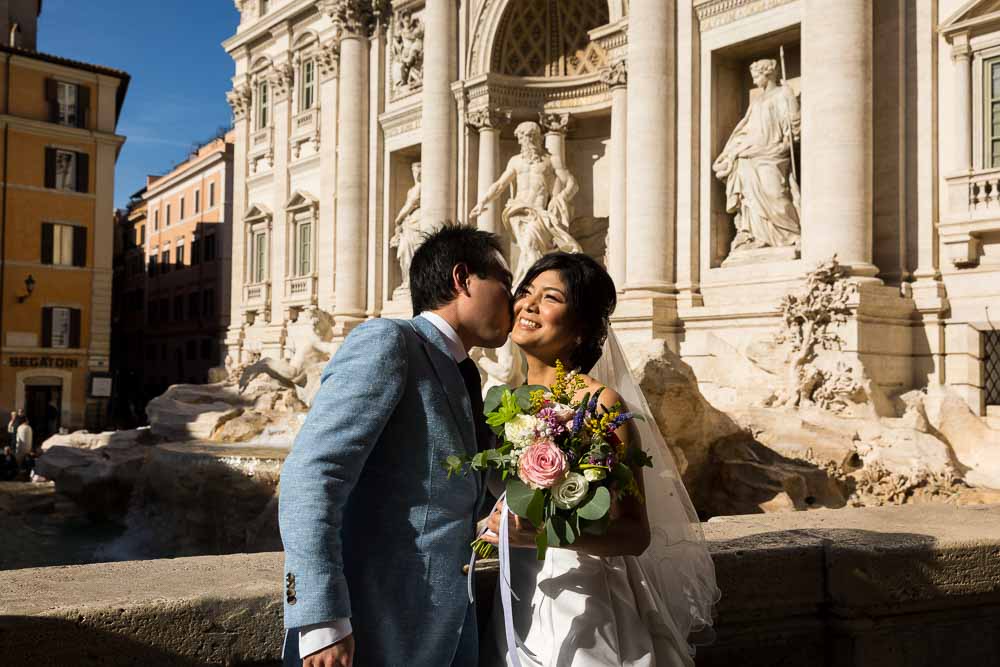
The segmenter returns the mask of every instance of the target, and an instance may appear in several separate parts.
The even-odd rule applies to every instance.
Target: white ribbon
[[[504,616],[504,621],[508,655],[511,667],[521,667],[517,649],[522,644],[516,634],[513,622],[510,577],[508,519],[510,512],[504,495],[502,499],[502,510],[499,531],[499,543],[500,587],[501,600]]]

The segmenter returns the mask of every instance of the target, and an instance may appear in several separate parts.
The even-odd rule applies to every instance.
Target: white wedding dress
[[[590,375],[620,393],[627,408],[643,418],[633,422],[633,431],[645,451],[653,458],[654,468],[644,470],[646,502],[652,545],[641,555],[601,558],[566,549],[550,548],[543,563],[537,560],[535,549],[510,549],[509,561],[513,627],[518,645],[517,660],[521,667],[690,667],[694,665],[688,634],[711,625],[711,611],[719,596],[714,569],[701,532],[700,524],[674,463],[613,333],[609,334],[601,360]],[[516,666],[508,652],[507,632],[501,603],[502,591],[498,591],[493,612],[492,631],[481,638],[481,667]]]

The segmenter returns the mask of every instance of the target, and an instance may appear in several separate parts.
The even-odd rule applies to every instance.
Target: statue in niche
[[[390,247],[396,249],[401,271],[401,287],[409,287],[409,268],[415,252],[423,240],[420,209],[421,203],[421,184],[422,174],[420,162],[414,162],[411,168],[414,181],[414,185],[408,190],[404,204],[397,215],[395,220],[396,230],[389,243]]]
[[[734,215],[736,235],[731,245],[730,253],[761,248],[798,246],[801,238],[799,189],[792,160],[794,142],[800,140],[800,112],[795,93],[783,78],[778,84],[776,60],[767,59],[753,62],[750,69],[755,85],[761,89],[760,97],[752,101],[744,117],[733,131],[722,152],[713,164],[713,170],[718,178],[726,183],[726,211]]]
[[[391,52],[392,50],[392,76],[394,89],[403,89],[414,90],[419,89],[422,83],[424,27],[420,19],[414,16],[409,11],[401,11],[396,14],[393,23]]]
[[[520,146],[520,153],[511,158],[505,170],[470,213],[469,218],[477,218],[486,206],[497,198],[509,187],[513,192],[502,213],[502,221],[510,230],[519,252],[514,274],[514,285],[518,284],[532,264],[546,253],[558,250],[569,252],[582,252],[581,246],[568,232],[573,215],[572,200],[578,191],[577,181],[558,156],[550,154],[544,146],[539,123],[528,121],[517,125],[515,136]]]

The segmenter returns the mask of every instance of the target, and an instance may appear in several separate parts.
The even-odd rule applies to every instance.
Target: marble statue
[[[487,205],[499,197],[506,189],[511,188],[513,192],[502,213],[502,221],[510,230],[519,251],[515,269],[514,284],[518,284],[532,264],[546,253],[556,250],[571,252],[582,252],[581,246],[571,235],[569,230],[573,214],[572,200],[578,191],[577,181],[558,156],[550,154],[543,145],[541,130],[539,124],[529,121],[519,124],[515,130],[515,136],[520,146],[520,153],[511,158],[505,170],[470,213],[470,218],[477,218]]]
[[[519,387],[527,380],[523,369],[524,363],[520,349],[509,338],[506,343],[495,351],[496,360],[488,356],[482,348],[475,348],[472,357],[486,376],[482,391],[484,398],[493,386]]]
[[[783,79],[778,84],[777,61],[768,59],[756,61],[749,67],[754,83],[762,92],[752,101],[744,117],[733,131],[722,152],[713,164],[713,170],[718,178],[726,183],[726,211],[734,215],[736,234],[731,246],[731,252],[769,247],[798,246],[801,237],[800,222],[799,190],[792,162],[793,143],[800,139],[800,111],[794,91]]]
[[[397,13],[393,22],[392,41],[391,49],[393,62],[392,67],[392,80],[394,88],[401,89],[415,90],[421,87],[423,75],[423,54],[424,28],[420,19],[414,16],[409,12],[403,11]]]
[[[390,247],[396,248],[397,256],[401,271],[401,287],[409,287],[409,269],[414,253],[422,241],[420,204],[421,200],[421,162],[415,162],[412,166],[414,185],[408,190],[404,204],[395,218],[396,231],[390,241]]]

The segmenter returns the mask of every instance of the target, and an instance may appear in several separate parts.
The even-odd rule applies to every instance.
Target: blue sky
[[[222,41],[234,34],[239,17],[232,0],[44,0],[39,27],[39,51],[128,71],[132,79],[117,131],[128,138],[117,163],[115,205],[124,206],[129,196],[144,185],[146,175],[163,173],[187,156],[193,143],[210,138],[220,126],[229,126],[232,116],[224,94],[230,89],[234,63],[221,46]]]

